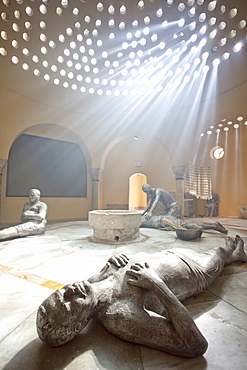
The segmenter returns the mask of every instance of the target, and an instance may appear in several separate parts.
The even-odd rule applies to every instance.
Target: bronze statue
[[[73,339],[88,323],[92,318],[96,318],[109,332],[127,341],[144,345],[179,356],[188,357],[194,357],[203,355],[207,348],[207,342],[199,330],[186,308],[181,302],[207,288],[221,272],[224,266],[236,261],[242,261],[247,262],[243,240],[238,236],[234,239],[228,237],[224,248],[216,247],[211,250],[201,254],[192,250],[178,249],[165,250],[153,255],[141,253],[129,257],[122,255],[111,257],[99,274],[84,281],[74,283],[56,291],[47,298],[40,306],[37,313],[37,331],[41,340],[52,346],[59,346]]]
[[[218,222],[213,223],[203,222],[188,222],[181,219],[181,208],[178,202],[176,202],[170,193],[162,189],[158,188],[157,189],[153,188],[148,184],[144,184],[142,188],[144,192],[148,193],[148,203],[145,209],[142,214],[142,223],[140,227],[153,228],[172,230],[175,228],[171,225],[179,225],[185,228],[190,229],[196,229],[201,228],[202,230],[206,230],[211,229],[225,234],[229,233],[226,228]],[[161,215],[157,215],[153,214],[160,201],[165,207],[165,211],[163,211]]]
[[[22,223],[21,224],[0,230],[0,241],[21,237],[43,234],[44,233],[46,224],[47,206],[45,203],[40,201],[40,191],[37,189],[31,189],[29,192],[29,200],[31,201],[25,203],[23,209],[22,213],[21,218]]]
[[[197,229],[199,228],[203,230],[209,230],[209,229],[217,231],[221,233],[226,234],[228,233],[228,231],[221,223],[217,222],[212,223],[206,222],[190,222],[167,215],[160,215],[158,216],[153,216],[149,219],[146,219],[145,216],[142,216],[142,222],[140,227],[153,228],[168,230],[172,230],[176,229],[176,225],[179,227],[177,228],[182,227],[188,229]]]
[[[208,199],[206,202],[205,208],[206,210],[206,217],[209,217],[218,216],[218,212],[219,198],[218,194],[213,192],[212,194],[212,198]]]
[[[142,190],[148,195],[148,203],[145,209],[142,214],[147,220],[151,218],[153,215],[153,213],[158,205],[159,202],[161,202],[165,208],[165,211],[161,214],[173,216],[179,218],[181,217],[181,208],[178,202],[176,202],[172,195],[167,191],[163,189],[159,188],[152,188],[149,184],[145,184],[142,186]]]

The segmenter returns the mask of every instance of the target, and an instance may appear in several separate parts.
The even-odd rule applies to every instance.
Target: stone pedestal
[[[141,224],[141,214],[140,212],[125,210],[96,210],[89,212],[89,225],[93,228],[95,241],[121,242],[130,241],[136,239],[139,235],[139,228]]]

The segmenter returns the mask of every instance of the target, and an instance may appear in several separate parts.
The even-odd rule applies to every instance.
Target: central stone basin
[[[97,241],[121,242],[130,241],[136,239],[139,235],[139,228],[141,224],[141,213],[136,211],[122,210],[95,210],[89,212],[89,225],[93,228],[94,234],[94,239]]]

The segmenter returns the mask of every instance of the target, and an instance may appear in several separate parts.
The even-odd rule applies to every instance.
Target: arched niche
[[[87,157],[84,153],[82,142],[78,136],[70,130],[63,128],[62,126],[50,124],[38,124],[27,129],[18,136],[13,143],[9,151],[7,171],[6,197],[22,197],[27,195],[30,188],[40,188],[43,197],[87,197]]]

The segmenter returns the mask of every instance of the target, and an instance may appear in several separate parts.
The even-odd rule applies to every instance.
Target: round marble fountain
[[[136,239],[139,235],[139,228],[141,224],[141,213],[136,211],[122,210],[94,210],[89,212],[89,217],[88,217],[90,226],[93,228],[94,234],[94,240],[100,242],[100,241],[117,242],[121,242],[130,241]]]

